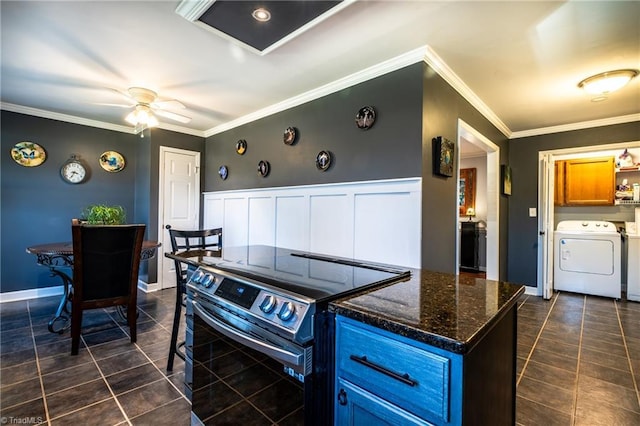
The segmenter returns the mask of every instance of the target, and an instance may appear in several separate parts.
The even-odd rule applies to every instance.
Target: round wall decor
[[[269,162],[263,160],[258,163],[258,172],[260,176],[265,177],[269,174],[270,170],[270,166]]]
[[[244,152],[245,154],[247,148],[247,144],[246,140],[242,139],[236,143],[236,152],[240,155],[244,155]]]
[[[376,114],[374,108],[371,106],[365,106],[360,109],[356,115],[355,121],[358,128],[365,130],[370,129],[373,125],[376,118]]]
[[[295,144],[297,137],[297,129],[294,127],[287,127],[285,130],[283,139],[285,144],[290,145],[291,145]]]
[[[221,165],[218,171],[219,175],[222,180],[226,180],[228,176],[228,169],[226,165]]]
[[[14,161],[20,165],[26,167],[33,167],[38,166],[46,160],[46,153],[42,147],[35,143],[26,141],[17,143],[11,150],[11,154]]]
[[[125,168],[125,160],[123,156],[119,153],[115,151],[107,151],[102,153],[99,159],[101,167],[108,172],[119,172]]]
[[[324,171],[325,171],[330,167],[332,160],[332,156],[330,152],[326,151],[322,150],[324,151],[320,151],[316,157],[316,166],[319,170]]]

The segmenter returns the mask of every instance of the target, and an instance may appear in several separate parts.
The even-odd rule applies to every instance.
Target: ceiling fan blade
[[[155,113],[159,116],[161,116],[167,118],[183,123],[187,123],[191,121],[191,118],[186,116],[175,113],[161,109],[153,109],[154,113]]]
[[[109,88],[109,90],[115,94],[116,94],[130,102],[134,104],[135,104],[136,101],[135,100],[128,92],[113,88]]]
[[[151,104],[153,108],[164,109],[185,109],[185,106],[180,101],[173,99],[167,99],[169,100],[165,100],[155,101]]]
[[[110,106],[124,108],[131,108],[135,106],[136,104],[133,102],[129,104],[124,104],[106,103],[94,103],[94,105]]]

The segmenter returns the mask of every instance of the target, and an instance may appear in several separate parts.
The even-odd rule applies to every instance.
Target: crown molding
[[[237,127],[300,105],[339,91],[418,62],[423,60],[425,47],[421,47],[401,55],[327,84],[252,113],[210,129],[204,132],[206,137],[212,136]]]
[[[24,114],[38,117],[87,126],[131,134],[135,134],[134,128],[130,126],[119,125],[95,120],[87,119],[75,116],[43,110],[40,109],[2,102],[0,105],[0,109],[12,112]],[[170,124],[161,123],[157,128],[200,137],[204,137],[204,132]]]
[[[534,129],[523,131],[513,132],[510,139],[529,137],[555,133],[571,131],[611,125],[622,124],[631,122],[640,121],[640,113],[608,118],[568,124]]]
[[[425,50],[424,61],[430,66],[448,83],[502,133],[509,139],[512,132],[506,125],[458,76],[436,53],[430,46],[425,46]]]
[[[190,21],[194,22],[200,18],[209,8],[216,0],[184,0],[176,7],[175,12],[179,15]]]

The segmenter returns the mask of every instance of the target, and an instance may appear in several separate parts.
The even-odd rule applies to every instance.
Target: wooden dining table
[[[27,247],[26,252],[36,256],[38,265],[49,268],[52,277],[58,276],[63,281],[63,294],[54,317],[48,322],[48,330],[53,333],[57,333],[62,334],[70,325],[70,304],[73,291],[73,286],[72,277],[70,273],[73,266],[73,243],[69,241],[41,244]],[[157,241],[145,240],[142,245],[141,260],[147,260],[154,257],[157,250],[162,244]],[[57,329],[56,327],[58,322],[62,323]],[[65,272],[69,269],[69,273]]]

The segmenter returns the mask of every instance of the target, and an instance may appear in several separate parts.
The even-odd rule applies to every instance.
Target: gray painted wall
[[[0,291],[5,292],[61,285],[59,279],[52,278],[46,268],[37,266],[35,256],[25,253],[26,247],[42,243],[71,240],[70,219],[81,215],[82,209],[91,203],[120,204],[127,210],[127,222],[147,223],[146,239],[157,239],[158,161],[159,146],[163,145],[194,150],[202,152],[205,139],[157,129],[143,139],[135,135],[30,116],[2,110],[0,117],[2,122],[0,146],[2,154],[0,162],[1,208],[0,228],[1,232]],[[39,167],[23,167],[14,162],[9,153],[12,147],[20,141],[32,141],[42,146],[47,152],[47,160]],[[77,185],[66,184],[60,177],[60,167],[73,153],[79,155],[91,173],[87,182]],[[99,165],[98,158],[106,150],[119,151],[126,159],[126,168],[118,173],[105,172]],[[151,283],[156,281],[154,259],[142,265],[141,277]]]
[[[421,88],[421,64],[416,64],[299,106],[210,137],[206,141],[206,153],[207,175],[205,181],[205,191],[214,191],[369,180],[421,176],[421,131],[420,126],[422,97]],[[368,105],[375,107],[377,117],[374,126],[366,131],[356,127],[355,116],[360,108]],[[333,164],[326,172],[320,172],[315,165],[315,157],[322,149],[333,153]],[[290,126],[296,127],[299,134],[297,144],[290,146],[283,143],[283,131]],[[271,166],[270,175],[263,179],[257,172],[257,165],[260,160],[267,160]],[[244,155],[238,155],[235,150],[236,141],[246,139],[248,147]],[[224,182],[218,175],[218,168],[225,164],[229,170],[229,177]]]
[[[500,147],[500,164],[506,163],[508,156],[508,145],[505,136],[447,83],[428,66],[424,65],[423,108],[423,153],[422,248],[422,267],[434,270],[452,273],[457,271],[456,258],[456,214],[458,207],[457,189],[458,183],[456,177],[448,178],[433,175],[433,158],[432,137],[441,136],[452,141],[457,141],[459,118],[495,144]],[[505,280],[506,276],[508,222],[507,218],[509,199],[501,195],[499,210],[500,221],[499,240],[499,278]]]
[[[530,218],[527,211],[531,207],[537,207],[538,165],[538,152],[543,151],[566,148],[592,146],[640,140],[640,122],[629,123],[553,134],[514,139],[509,142],[509,160],[512,170],[512,195],[510,201],[508,245],[509,250],[507,279],[514,282],[518,282],[533,286],[537,286],[537,218]]]

